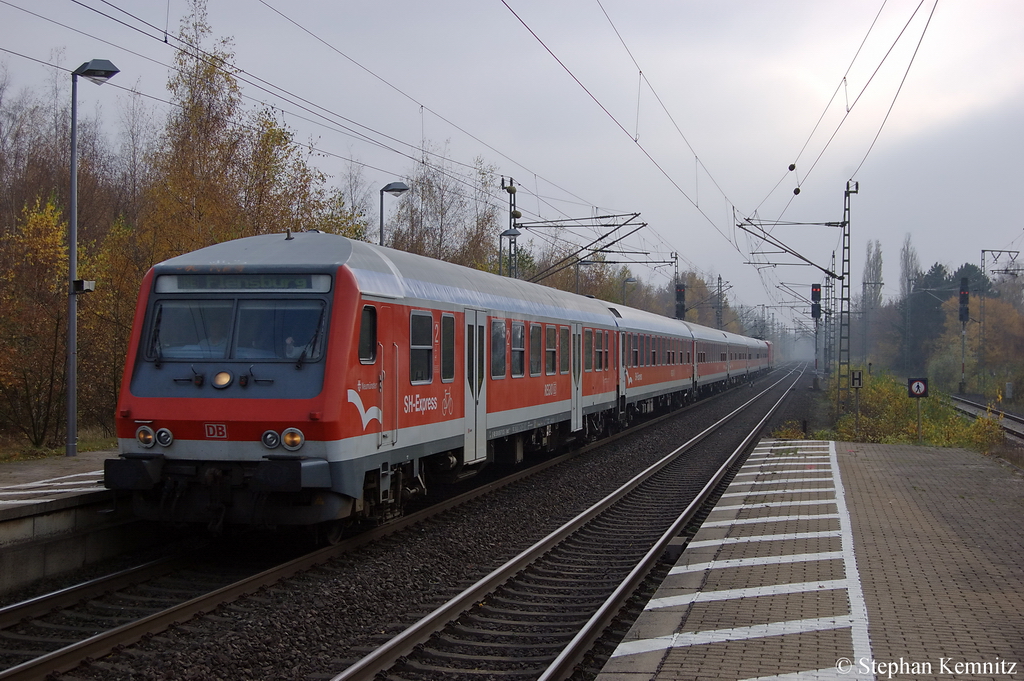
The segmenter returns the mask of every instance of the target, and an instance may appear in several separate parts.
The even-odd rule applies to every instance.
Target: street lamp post
[[[384,201],[383,197],[386,192],[396,197],[409,190],[408,185],[400,181],[395,181],[384,186],[380,191],[380,217],[379,242],[382,247],[384,244]]]
[[[77,455],[77,295],[94,290],[96,282],[87,282],[77,279],[77,109],[77,80],[80,75],[100,86],[120,71],[109,60],[95,59],[82,65],[72,73],[70,176],[68,245],[69,271],[67,359],[67,391],[66,456],[73,457]]]

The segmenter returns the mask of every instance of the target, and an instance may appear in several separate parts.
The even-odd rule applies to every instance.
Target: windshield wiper
[[[313,347],[320,333],[325,315],[325,309],[321,307],[321,310],[316,327],[310,339],[303,348],[301,353],[296,362],[296,369],[301,369],[304,362],[308,355],[312,353]]]

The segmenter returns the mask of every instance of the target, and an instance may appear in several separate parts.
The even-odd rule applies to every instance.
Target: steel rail
[[[984,416],[990,413],[995,417],[1000,428],[1006,433],[1018,439],[1024,439],[1024,418],[984,404],[950,394],[955,409],[965,414],[976,417]],[[973,412],[961,405],[978,410]],[[1013,426],[1007,425],[1009,421]]]
[[[601,513],[680,455],[713,433],[785,380],[782,378],[629,480],[618,489],[608,495],[463,591],[445,604],[422,618],[411,626],[332,678],[332,681],[370,681],[381,671],[391,666],[400,658],[408,654],[418,645],[430,638],[436,631],[457,618],[467,609],[493,591],[510,577],[542,556],[589,521]]]
[[[6,629],[23,620],[41,616],[57,608],[63,608],[85,599],[107,592],[121,589],[168,573],[180,566],[180,562],[185,559],[179,556],[168,556],[74,585],[0,608],[0,629]]]
[[[539,678],[538,681],[553,681],[569,677],[574,672],[574,667],[584,656],[664,553],[673,539],[678,536],[697,514],[729,471],[745,453],[764,428],[768,420],[788,397],[790,391],[802,375],[801,370],[793,383],[729,457],[693,500],[624,580],[599,608],[587,623],[562,651]]]

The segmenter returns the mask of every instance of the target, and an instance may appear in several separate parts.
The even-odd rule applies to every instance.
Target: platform
[[[117,451],[80,452],[76,457],[57,456],[23,461],[8,461],[0,463],[0,516],[5,509],[40,504],[50,504],[57,500],[71,496],[105,491],[103,484],[103,461],[108,458],[117,458]]]
[[[965,450],[874,444],[765,440],[759,444],[598,677],[598,681],[704,679],[991,678],[1024,679],[1024,473],[995,459]]]

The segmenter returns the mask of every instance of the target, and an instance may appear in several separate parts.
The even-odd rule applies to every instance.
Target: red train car
[[[698,394],[768,369],[771,359],[768,344],[553,289],[318,232],[250,237],[209,247],[159,263],[146,276],[140,294],[117,414],[120,458],[106,462],[105,486],[133,492],[135,512],[147,519],[210,524],[311,525],[360,518],[382,519],[400,513],[404,502],[431,483],[472,474],[492,460],[520,461],[527,450],[553,449],[570,439],[592,438],[636,415],[684,403]],[[717,341],[722,336],[713,361],[702,362],[703,344]]]

